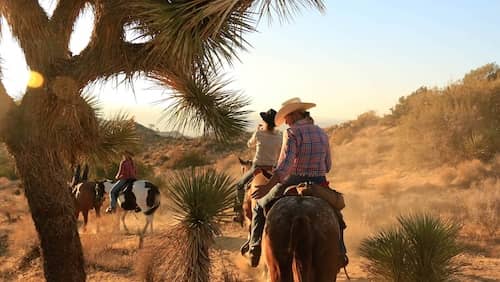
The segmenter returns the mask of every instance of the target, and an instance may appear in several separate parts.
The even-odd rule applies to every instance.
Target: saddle
[[[312,196],[320,198],[328,202],[331,207],[336,210],[341,210],[345,207],[345,203],[344,198],[342,194],[334,189],[330,188],[327,183],[321,185],[312,183],[305,182],[300,184],[288,187],[283,194],[285,196]]]
[[[247,190],[251,187],[252,181],[253,178],[254,177],[260,173],[261,173],[268,179],[269,179],[273,176],[272,175],[271,171],[273,170],[273,166],[257,166],[253,174],[253,176],[250,180],[245,184],[244,189]]]

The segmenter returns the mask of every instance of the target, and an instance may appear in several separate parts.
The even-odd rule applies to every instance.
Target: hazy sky
[[[237,62],[233,69],[227,69],[227,77],[234,80],[232,88],[241,90],[253,100],[250,109],[257,112],[266,110],[270,107],[277,109],[284,100],[297,96],[308,102],[314,102],[319,105],[310,112],[325,126],[336,120],[351,119],[368,110],[374,110],[381,114],[386,113],[397,101],[400,96],[408,95],[420,86],[442,86],[459,79],[469,70],[491,62],[500,62],[500,16],[500,1],[374,1],[332,1],[326,1],[327,10],[325,15],[313,10],[305,10],[290,23],[275,22],[269,27],[266,20],[259,25],[259,32],[247,37],[253,46],[248,53],[240,53],[241,63]],[[98,96],[107,114],[121,109],[128,112],[145,125],[157,122],[161,112],[161,105],[151,105],[161,97],[163,91],[150,83],[139,81],[136,85],[136,98],[128,87],[115,88],[113,84],[101,85],[88,90]],[[23,55],[4,28],[4,36],[0,44],[0,53],[3,58],[4,82],[10,94],[19,98],[28,79]],[[84,15],[77,27],[70,47],[76,52],[84,47],[91,28],[90,15]]]

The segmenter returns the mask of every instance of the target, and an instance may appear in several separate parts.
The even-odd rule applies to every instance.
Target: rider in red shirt
[[[116,174],[115,179],[118,180],[111,189],[110,194],[110,206],[106,211],[106,213],[113,213],[116,209],[117,199],[120,192],[125,186],[126,183],[131,179],[136,179],[136,170],[135,165],[132,158],[133,154],[129,151],[124,151],[122,158],[122,160],[120,164],[118,173]]]

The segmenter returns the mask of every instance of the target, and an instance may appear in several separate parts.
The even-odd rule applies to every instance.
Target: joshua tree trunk
[[[73,201],[64,181],[63,166],[50,150],[39,151],[34,144],[26,144],[22,152],[16,152],[16,161],[19,172],[22,177],[26,195],[30,207],[33,220],[38,233],[42,250],[44,273],[47,281],[85,281],[84,260],[74,212]],[[28,141],[22,143],[32,143]]]
[[[8,116],[5,140],[9,150],[14,156],[19,174],[22,180],[34,223],[39,236],[42,252],[44,272],[47,281],[85,281],[84,260],[74,212],[74,203],[66,183],[65,168],[60,149],[57,145],[57,135],[51,130],[60,130],[59,126],[48,127],[41,125],[53,124],[49,115],[51,110],[41,110],[40,105],[46,104],[50,96],[43,89],[28,91],[20,106],[14,106]]]

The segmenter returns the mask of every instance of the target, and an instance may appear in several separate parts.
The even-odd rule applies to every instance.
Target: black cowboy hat
[[[275,127],[276,126],[275,121],[275,117],[277,112],[273,109],[272,108],[265,112],[260,112],[260,115],[263,120],[271,127]]]

